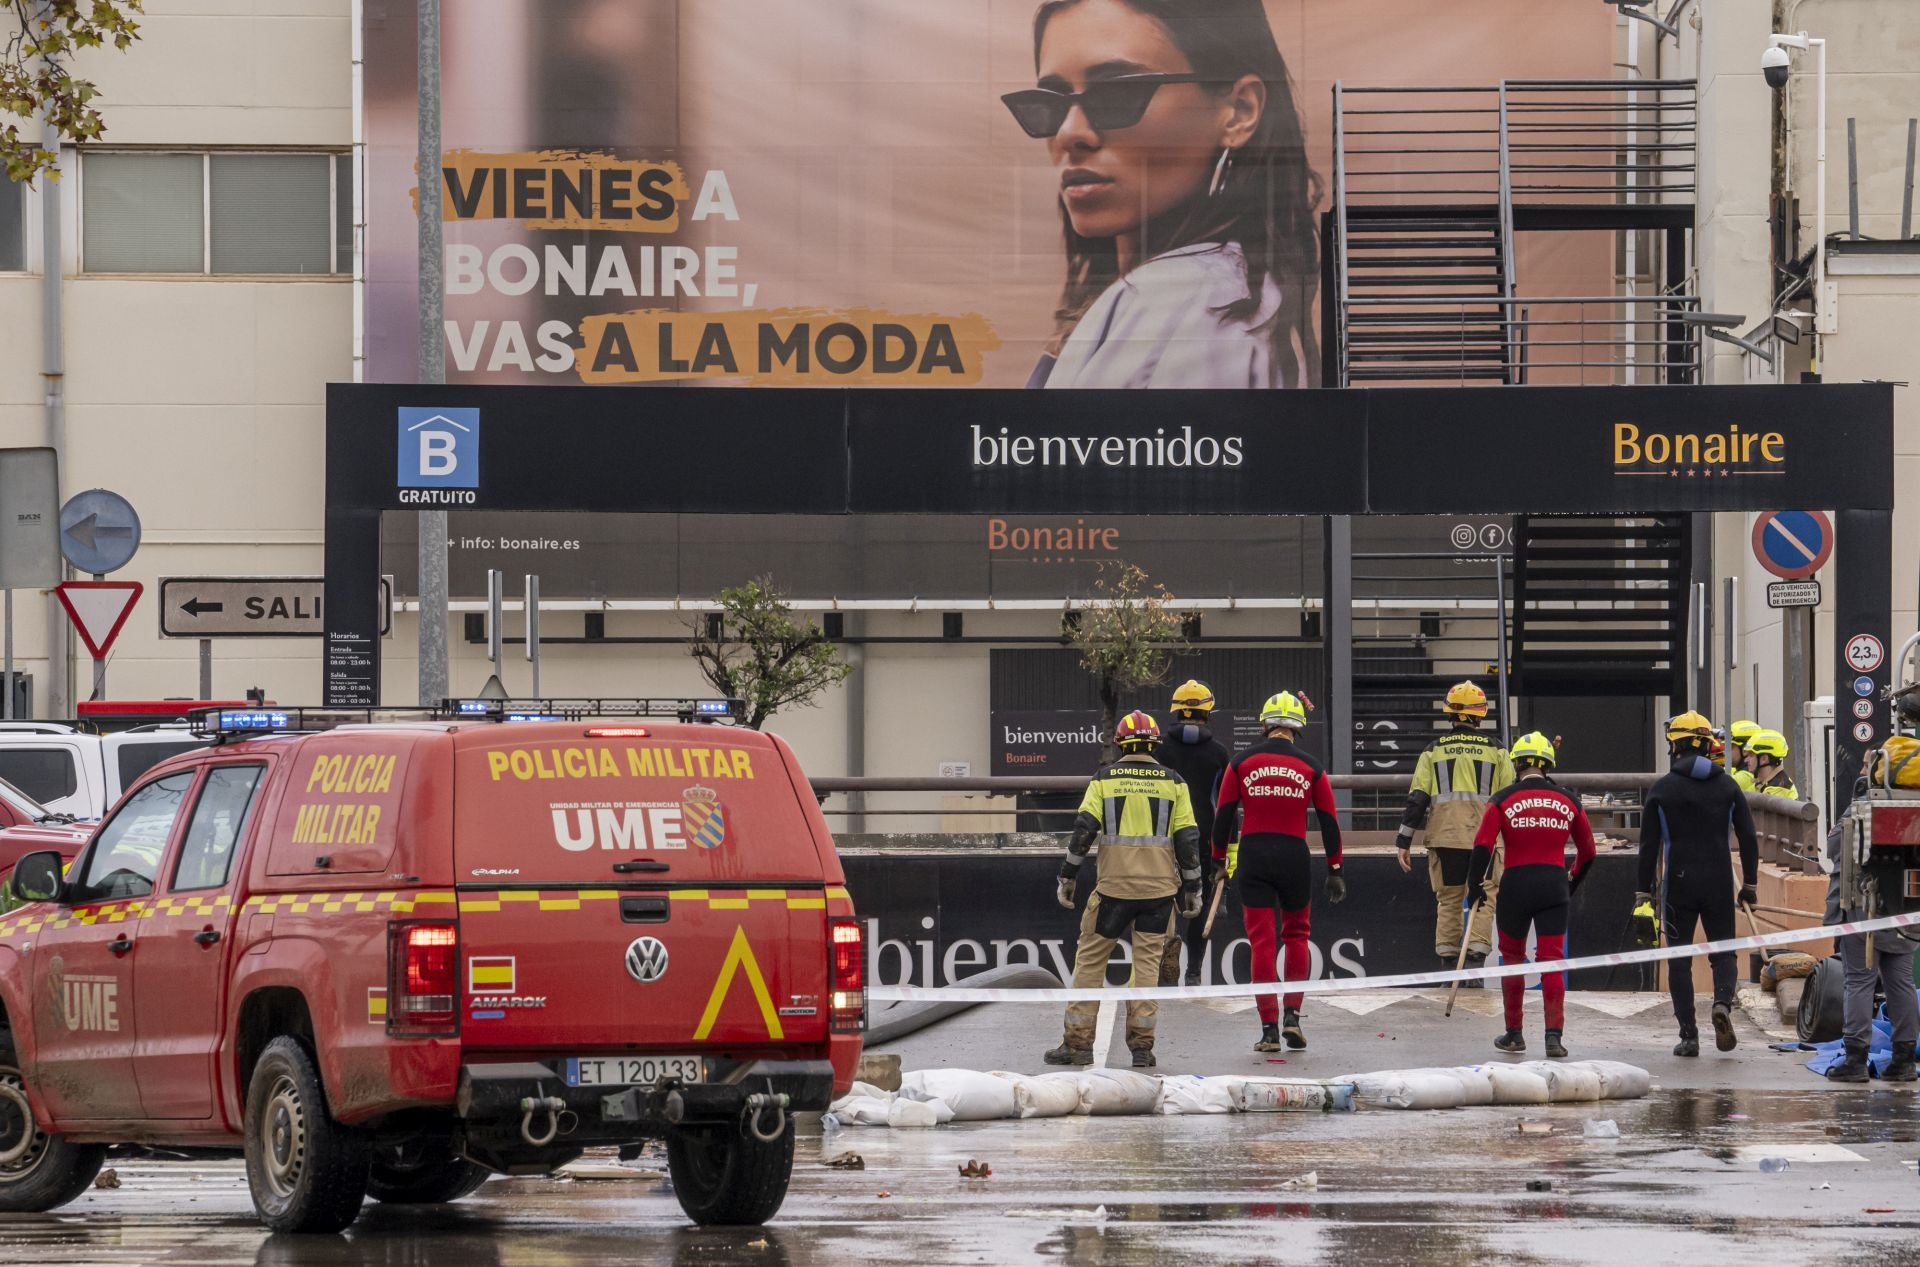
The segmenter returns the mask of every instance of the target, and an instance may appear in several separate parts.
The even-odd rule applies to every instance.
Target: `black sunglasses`
[[[1057,135],[1074,105],[1078,104],[1092,129],[1102,132],[1124,129],[1139,123],[1159,87],[1168,84],[1209,82],[1205,77],[1190,73],[1149,73],[1094,81],[1079,93],[1064,93],[1040,87],[1004,94],[1001,98],[1026,134],[1039,140]]]

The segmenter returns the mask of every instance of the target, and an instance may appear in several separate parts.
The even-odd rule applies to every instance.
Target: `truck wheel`
[[[86,1190],[100,1170],[107,1152],[104,1145],[78,1145],[42,1132],[36,1127],[10,1043],[0,1039],[0,1212],[42,1213],[67,1204]]]
[[[438,1204],[454,1201],[475,1191],[489,1178],[491,1170],[460,1157],[449,1155],[432,1155],[407,1165],[393,1160],[375,1160],[371,1167],[366,1194],[383,1203],[406,1205]]]
[[[1842,1037],[1844,1026],[1844,965],[1837,954],[1820,961],[1805,985],[1796,1019],[1798,1036],[1803,1042],[1822,1043],[1833,1041]]]
[[[315,1064],[303,1045],[293,1037],[280,1037],[268,1044],[255,1066],[250,1080],[244,1122],[246,1172],[253,1200],[261,1219],[274,1231],[332,1233],[347,1227],[356,1218],[369,1185],[370,1147],[365,1135],[332,1121]]]
[[[685,1213],[700,1225],[757,1225],[772,1217],[783,1203],[791,1178],[795,1149],[795,1131],[790,1123],[779,1138],[768,1144],[751,1138],[735,1123],[714,1126],[683,1127],[673,1130],[667,1137],[669,1170],[675,1194]]]

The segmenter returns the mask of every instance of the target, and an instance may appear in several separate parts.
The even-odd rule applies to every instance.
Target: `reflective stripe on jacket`
[[[1088,785],[1078,812],[1100,822],[1097,892],[1116,899],[1141,899],[1171,896],[1181,888],[1173,837],[1180,831],[1198,832],[1188,787],[1180,775],[1146,756],[1129,756],[1099,771]]]

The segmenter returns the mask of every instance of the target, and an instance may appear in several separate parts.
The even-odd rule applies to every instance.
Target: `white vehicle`
[[[57,722],[0,722],[0,776],[52,812],[80,819],[98,819],[143,772],[162,760],[205,744],[207,739],[193,734],[185,724],[159,724],[106,734],[91,734]]]

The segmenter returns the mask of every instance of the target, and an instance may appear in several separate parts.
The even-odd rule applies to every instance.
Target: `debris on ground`
[[[1778,1173],[1790,1169],[1791,1164],[1788,1159],[1779,1157],[1767,1157],[1760,1160],[1759,1165],[1759,1171],[1766,1173]]]
[[[576,1161],[563,1166],[556,1173],[557,1177],[579,1181],[657,1181],[665,1177],[661,1171],[636,1168],[616,1163]]]
[[[991,1167],[978,1159],[971,1159],[957,1168],[962,1177],[972,1179],[983,1179],[991,1177],[992,1173]]]
[[[892,1193],[888,1190],[882,1189],[877,1193],[877,1197],[881,1199],[891,1198]]]
[[[1518,1133],[1525,1135],[1547,1135],[1553,1132],[1553,1125],[1547,1122],[1522,1119],[1518,1124]]]
[[[824,1164],[830,1168],[849,1170],[865,1170],[864,1158],[856,1152],[847,1151],[827,1160]]]
[[[1531,1193],[1552,1192],[1552,1181],[1545,1179],[1534,1179],[1527,1181],[1526,1190]]]
[[[1616,1122],[1610,1119],[1596,1119],[1583,1122],[1583,1137],[1590,1139],[1616,1140],[1622,1137]]]
[[[117,1170],[113,1168],[109,1168],[101,1170],[93,1181],[93,1187],[97,1189],[117,1189],[122,1186]]]
[[[1310,1190],[1317,1189],[1318,1183],[1317,1171],[1310,1171],[1282,1182],[1278,1187],[1282,1190]]]

